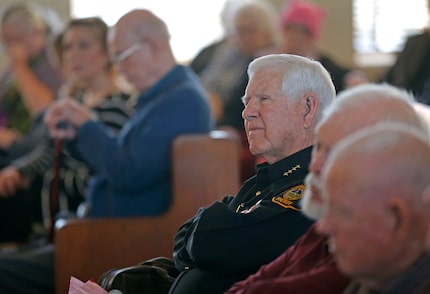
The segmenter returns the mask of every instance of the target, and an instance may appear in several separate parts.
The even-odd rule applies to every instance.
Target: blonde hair
[[[34,2],[19,2],[7,7],[3,12],[1,18],[1,25],[4,25],[8,23],[19,23],[24,25],[26,29],[30,30],[34,29],[43,31],[46,35],[50,35],[54,30],[47,18],[45,8]]]

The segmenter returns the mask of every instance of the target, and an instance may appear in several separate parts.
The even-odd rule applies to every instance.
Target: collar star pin
[[[301,166],[299,165],[297,165],[287,171],[283,173],[283,176],[288,176],[294,172],[295,171],[301,168]]]

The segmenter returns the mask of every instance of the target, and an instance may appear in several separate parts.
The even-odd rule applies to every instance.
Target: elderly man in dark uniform
[[[255,271],[262,265],[274,259],[306,231],[312,222],[301,214],[298,204],[304,190],[304,181],[310,159],[315,126],[321,118],[323,110],[332,102],[335,96],[335,89],[328,73],[320,63],[303,57],[285,54],[274,54],[255,59],[248,67],[249,81],[243,99],[245,106],[243,113],[244,122],[251,153],[264,158],[266,162],[258,166],[256,175],[245,182],[235,197],[228,196],[208,207],[200,209],[194,217],[181,226],[175,238],[174,258],[176,266],[181,273],[170,290],[171,293],[221,293],[229,288],[234,282],[244,278]]]
[[[343,91],[329,107],[325,110],[324,115],[317,126],[311,162],[309,166],[309,173],[305,181],[306,189],[301,202],[302,212],[309,217],[316,220],[322,216],[321,177],[321,171],[329,154],[336,144],[348,135],[366,127],[382,122],[399,122],[421,130],[425,133],[429,130],[426,123],[415,110],[414,97],[407,92],[389,85],[373,84],[367,84]],[[347,286],[349,278],[340,272],[329,250],[326,237],[317,233],[315,223],[298,241],[284,251],[285,252],[269,264],[263,266],[254,274],[242,281],[236,283],[224,294],[248,294],[263,293],[267,294],[284,293],[313,293],[324,294],[341,293]]]

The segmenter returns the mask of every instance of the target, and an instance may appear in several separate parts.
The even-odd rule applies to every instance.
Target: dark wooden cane
[[[58,212],[59,195],[60,189],[60,168],[61,164],[62,146],[62,142],[60,139],[56,139],[54,145],[55,154],[54,159],[54,171],[49,193],[49,202],[50,222],[49,241],[53,243],[55,232],[55,224],[56,216]]]

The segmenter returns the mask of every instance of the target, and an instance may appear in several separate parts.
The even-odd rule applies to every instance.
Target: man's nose
[[[256,117],[258,116],[258,106],[256,105],[257,103],[250,100],[245,106],[244,110],[242,112],[242,118],[245,120],[251,120]]]

